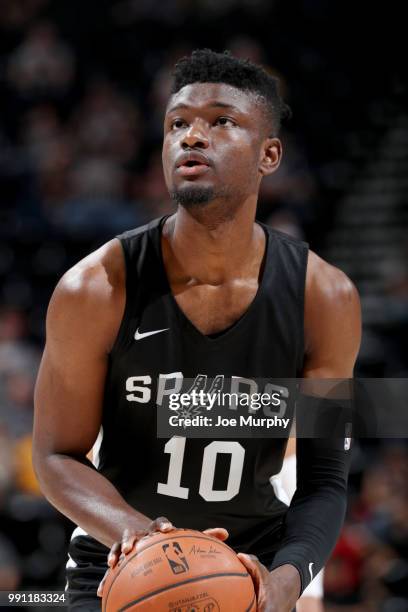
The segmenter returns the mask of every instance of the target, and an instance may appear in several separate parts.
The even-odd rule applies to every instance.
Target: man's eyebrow
[[[214,101],[205,106],[208,108],[223,108],[231,110],[237,112],[242,112],[242,110],[232,104],[227,103],[219,101]],[[167,109],[167,113],[173,112],[177,110],[187,110],[192,107],[184,103],[179,103]]]

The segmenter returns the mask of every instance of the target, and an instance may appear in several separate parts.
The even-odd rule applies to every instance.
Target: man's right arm
[[[125,299],[125,276],[122,250],[119,241],[113,240],[75,266],[61,279],[50,302],[47,318],[47,341],[35,389],[35,412],[33,446],[33,463],[43,493],[54,506],[96,539],[110,548],[114,542],[121,541],[124,530],[137,531],[146,529],[152,520],[130,507],[112,484],[96,470],[86,457],[97,437],[101,424],[104,388],[109,352],[115,340],[123,314]]]
[[[35,389],[35,411],[33,445],[33,463],[43,493],[54,506],[97,540],[111,549],[108,561],[110,566],[115,565],[121,552],[129,553],[138,538],[155,531],[167,532],[175,527],[157,511],[158,518],[147,517],[128,505],[113,485],[97,471],[87,457],[98,435],[101,426],[104,389],[109,355],[120,327],[125,305],[125,270],[123,254],[119,241],[113,240],[72,268],[60,281],[50,302],[47,318],[47,341]],[[224,541],[229,536],[224,528],[210,528],[204,532]]]

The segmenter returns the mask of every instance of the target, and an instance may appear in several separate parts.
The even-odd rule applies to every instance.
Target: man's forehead
[[[167,107],[166,112],[172,112],[172,110],[182,109],[183,107],[204,108],[219,106],[230,106],[247,113],[256,101],[256,94],[251,92],[247,92],[230,85],[222,83],[192,83],[184,87],[170,97]]]

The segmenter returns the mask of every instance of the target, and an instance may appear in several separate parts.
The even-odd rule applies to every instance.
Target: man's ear
[[[276,171],[280,164],[281,159],[282,155],[282,145],[281,141],[277,138],[269,138],[264,141],[263,146],[261,150],[259,165],[259,171],[261,175],[266,176],[271,174]]]

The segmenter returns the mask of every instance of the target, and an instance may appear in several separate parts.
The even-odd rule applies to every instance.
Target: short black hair
[[[171,94],[175,94],[185,86],[194,83],[223,83],[251,93],[260,98],[264,105],[268,127],[271,136],[276,136],[279,132],[283,120],[288,119],[292,116],[290,107],[284,102],[279,93],[279,79],[266,72],[264,68],[249,61],[236,58],[228,50],[221,53],[215,52],[209,49],[197,49],[192,52],[190,56],[186,56],[180,59],[174,67]]]

